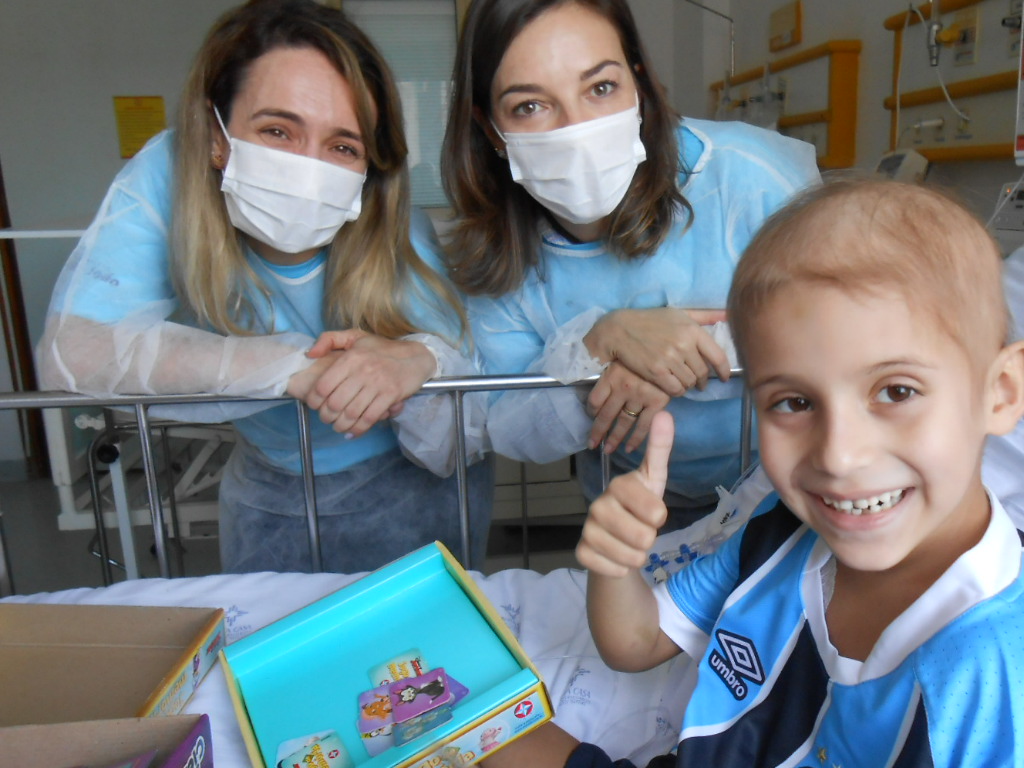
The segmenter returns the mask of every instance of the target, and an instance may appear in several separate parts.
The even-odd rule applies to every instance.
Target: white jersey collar
[[[850,685],[884,676],[900,665],[908,656],[956,618],[983,601],[997,594],[1014,582],[1020,574],[1022,545],[1015,526],[997,498],[987,490],[991,508],[990,523],[978,544],[964,553],[912,604],[885,629],[868,658],[863,662],[841,657],[828,639],[822,595],[821,569],[833,555],[822,538],[817,540],[808,559],[802,586],[806,615],[821,657],[832,679],[840,683]]]

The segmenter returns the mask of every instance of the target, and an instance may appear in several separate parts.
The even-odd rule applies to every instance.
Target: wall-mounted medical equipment
[[[1001,187],[996,207],[994,212],[988,223],[987,228],[999,245],[1004,256],[1008,255],[1024,245],[1024,176],[1019,181],[1004,183]]]
[[[1020,57],[1020,0],[971,0],[932,0],[885,19],[884,26],[894,34],[892,93],[884,102],[890,113],[890,150],[913,149],[931,162],[1012,158]]]
[[[783,134],[809,142],[815,146],[819,166],[823,168],[845,168],[855,164],[859,59],[862,46],[860,40],[833,40],[734,75],[731,79],[710,85],[716,119],[740,120],[778,129]]]
[[[877,174],[892,179],[909,183],[920,183],[924,181],[929,168],[929,162],[922,154],[910,149],[898,149],[882,155],[875,169]]]

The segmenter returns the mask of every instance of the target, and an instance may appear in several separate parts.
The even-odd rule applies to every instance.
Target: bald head
[[[734,277],[727,310],[740,357],[761,310],[782,288],[801,284],[809,290],[826,284],[853,293],[876,294],[896,291],[924,322],[934,322],[972,358],[987,365],[1007,340],[1008,318],[1001,283],[1000,251],[980,221],[961,205],[934,189],[883,180],[862,178],[833,181],[807,191],[767,220],[744,254]]]

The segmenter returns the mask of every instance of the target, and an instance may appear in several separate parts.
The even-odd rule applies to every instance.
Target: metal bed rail
[[[59,392],[0,393],[0,410],[87,407],[109,407],[133,410],[137,424],[150,518],[155,540],[155,551],[161,577],[171,577],[166,528],[159,490],[148,407],[171,404],[180,405],[247,401],[246,397],[202,394],[180,395],[122,395],[103,397]],[[597,376],[567,385],[547,376],[525,374],[504,376],[479,376],[443,378],[427,382],[416,396],[449,392],[453,397],[455,420],[456,475],[459,506],[462,562],[471,569],[469,500],[468,493],[464,395],[474,392],[562,387],[589,388],[597,381]],[[308,409],[303,402],[288,397],[264,402],[293,402],[296,409],[304,494],[304,507],[312,571],[323,571]],[[751,460],[752,409],[748,394],[744,391],[741,430],[741,469],[746,470]],[[12,581],[0,517],[0,596],[13,593]],[[603,482],[608,483],[609,467],[606,454],[602,466]],[[109,565],[109,559],[101,536],[101,558],[106,569]],[[101,511],[97,510],[96,528],[102,532],[104,524]],[[742,375],[742,369],[733,369],[732,375]]]

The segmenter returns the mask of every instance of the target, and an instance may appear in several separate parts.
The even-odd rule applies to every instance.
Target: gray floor
[[[101,561],[95,554],[94,531],[85,530],[59,530],[57,519],[59,508],[58,494],[49,478],[36,479],[12,478],[0,474],[0,519],[10,561],[9,569],[15,593],[27,594],[81,587],[103,586]],[[497,525],[492,529],[488,557],[482,570],[489,573],[505,568],[527,567],[544,572],[563,566],[576,566],[573,551],[579,532],[579,520],[570,520],[528,526],[529,558],[523,556],[522,528],[517,525]],[[217,538],[212,537],[183,539],[179,570],[175,556],[171,560],[174,575],[197,576],[219,572]],[[138,567],[143,576],[159,576],[157,560],[151,549],[153,538],[148,528],[136,526]],[[120,559],[120,545],[116,529],[108,532],[112,557]],[[123,572],[114,567],[114,581],[124,580]]]

